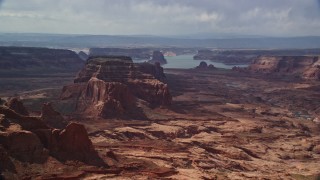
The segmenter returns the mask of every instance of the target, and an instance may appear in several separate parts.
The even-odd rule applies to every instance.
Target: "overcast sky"
[[[133,34],[154,35],[178,35],[204,33],[227,34],[261,35],[268,36],[293,36],[320,35],[320,0],[0,0],[0,32],[19,32],[85,34],[108,34],[129,35]]]

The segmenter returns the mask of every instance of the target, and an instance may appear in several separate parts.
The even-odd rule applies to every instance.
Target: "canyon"
[[[0,77],[3,86],[1,91],[0,121],[0,166],[1,178],[10,179],[228,179],[319,179],[320,143],[320,84],[318,77],[318,56],[299,56],[294,55],[278,56],[265,55],[254,57],[247,68],[236,67],[232,70],[216,68],[200,61],[199,67],[190,69],[163,69],[159,63],[134,63],[131,57],[115,55],[89,56],[77,72],[50,74],[42,74],[41,78],[33,76],[13,77]]]

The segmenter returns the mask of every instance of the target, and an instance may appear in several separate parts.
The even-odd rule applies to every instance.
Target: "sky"
[[[320,0],[0,0],[0,32],[39,33],[80,34],[136,35],[158,35],[162,36],[171,35],[214,34],[219,35],[224,34],[247,35],[278,36],[309,36],[311,35],[320,36]]]

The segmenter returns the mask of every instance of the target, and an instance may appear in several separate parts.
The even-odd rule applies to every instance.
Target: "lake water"
[[[224,63],[215,62],[208,60],[194,60],[193,57],[195,55],[181,55],[177,56],[165,57],[167,60],[167,64],[163,65],[164,68],[172,68],[183,69],[187,69],[194,68],[199,65],[201,61],[205,61],[208,65],[211,64],[218,68],[231,69],[235,66],[235,65],[228,65],[222,64]],[[246,67],[249,65],[237,65],[236,66],[242,67]],[[137,62],[143,62],[146,60],[141,61],[134,61]]]

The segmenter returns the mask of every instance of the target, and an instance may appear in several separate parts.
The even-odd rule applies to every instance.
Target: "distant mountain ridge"
[[[5,74],[8,73],[33,73],[40,72],[44,73],[55,72],[77,72],[84,65],[84,61],[80,59],[78,55],[74,52],[70,50],[58,49],[41,48],[27,47],[0,47],[0,71]]]
[[[175,47],[213,48],[238,49],[278,49],[280,48],[285,49],[320,48],[320,36],[289,37],[268,37],[250,36],[223,38],[208,39],[197,36],[188,38],[183,36],[179,37],[174,36],[170,37],[139,35],[76,35],[52,34],[4,33],[0,34],[0,46],[26,46],[41,47],[64,48],[74,48],[97,47],[162,47],[166,46]]]

